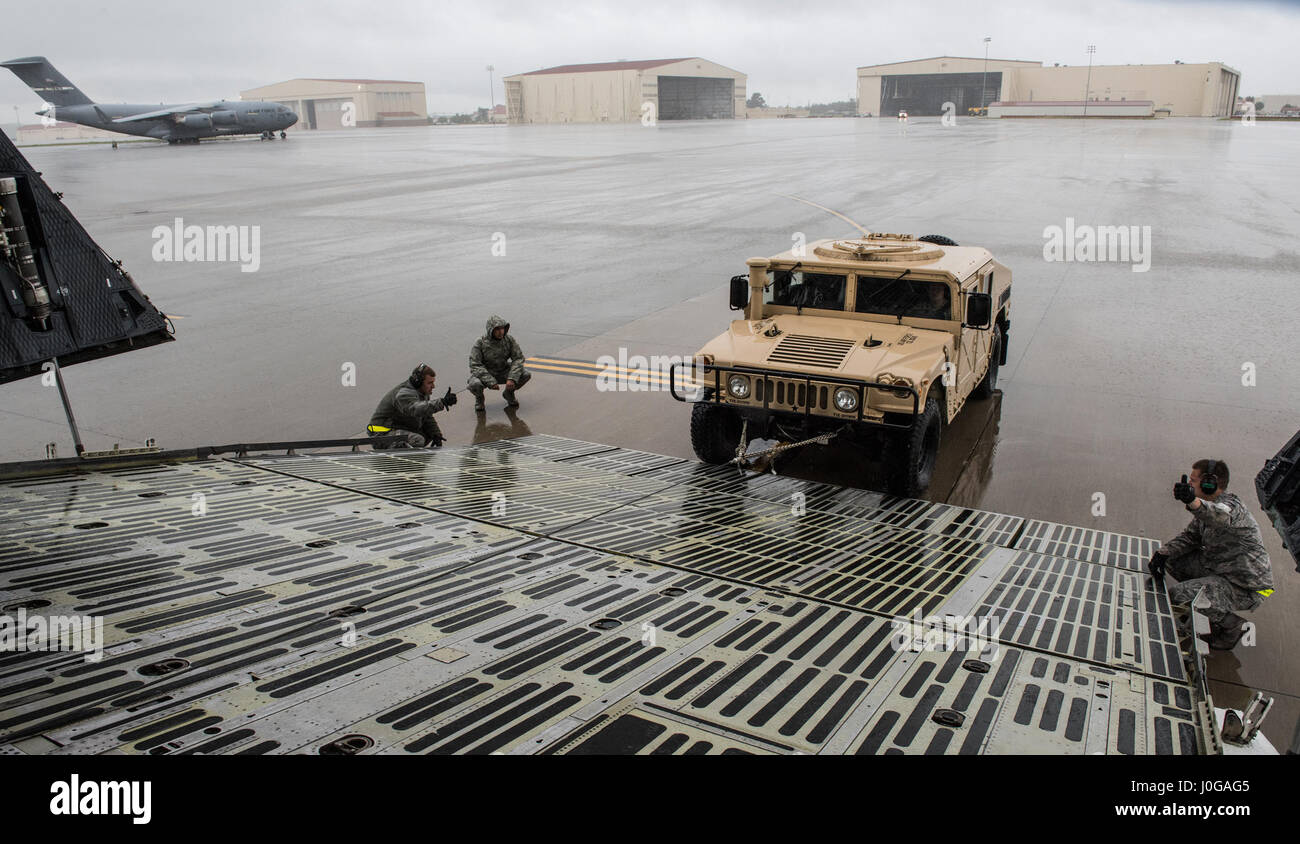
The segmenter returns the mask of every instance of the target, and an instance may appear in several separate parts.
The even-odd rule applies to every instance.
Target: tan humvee
[[[731,306],[746,316],[702,348],[696,355],[697,402],[692,412],[691,439],[698,458],[721,464],[735,459],[753,438],[797,441],[828,433],[882,449],[896,492],[918,496],[929,486],[943,429],[972,397],[992,397],[999,365],[1006,362],[1011,272],[981,247],[961,247],[938,235],[872,234],[843,240],[825,239],[774,257],[748,259],[749,275],[732,278]]]

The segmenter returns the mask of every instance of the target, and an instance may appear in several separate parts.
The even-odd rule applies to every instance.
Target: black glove
[[[428,447],[433,448],[441,448],[445,442],[445,438],[438,437],[433,439],[429,442]]]
[[[1156,578],[1163,578],[1166,571],[1166,565],[1169,559],[1167,554],[1156,551],[1151,558],[1147,567],[1151,575]]]
[[[441,400],[445,407],[449,408],[453,406],[457,403],[457,397],[451,388],[448,388],[447,392]]]
[[[1175,484],[1173,490],[1174,498],[1186,504],[1190,504],[1196,497],[1192,486],[1188,481],[1188,475],[1183,475],[1180,482]]]

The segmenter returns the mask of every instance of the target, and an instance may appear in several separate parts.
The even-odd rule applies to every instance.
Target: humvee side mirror
[[[992,310],[992,295],[985,293],[972,293],[967,295],[965,319],[962,326],[978,329],[987,329],[991,326]]]
[[[743,310],[749,305],[749,279],[748,275],[740,275],[730,278],[730,310]]]

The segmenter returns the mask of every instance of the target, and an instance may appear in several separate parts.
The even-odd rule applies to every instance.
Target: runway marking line
[[[532,369],[577,377],[582,377],[594,379],[602,375],[618,376],[622,380],[636,380],[665,387],[669,385],[668,376],[655,373],[615,366],[609,367],[586,361],[534,357],[526,358],[526,362]],[[688,388],[692,386],[691,381],[678,381],[679,387]]]

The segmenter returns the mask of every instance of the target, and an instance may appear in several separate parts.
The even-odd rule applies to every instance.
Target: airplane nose
[[[290,112],[287,124],[285,124],[287,128],[294,125],[298,122],[299,118],[296,113]]]

